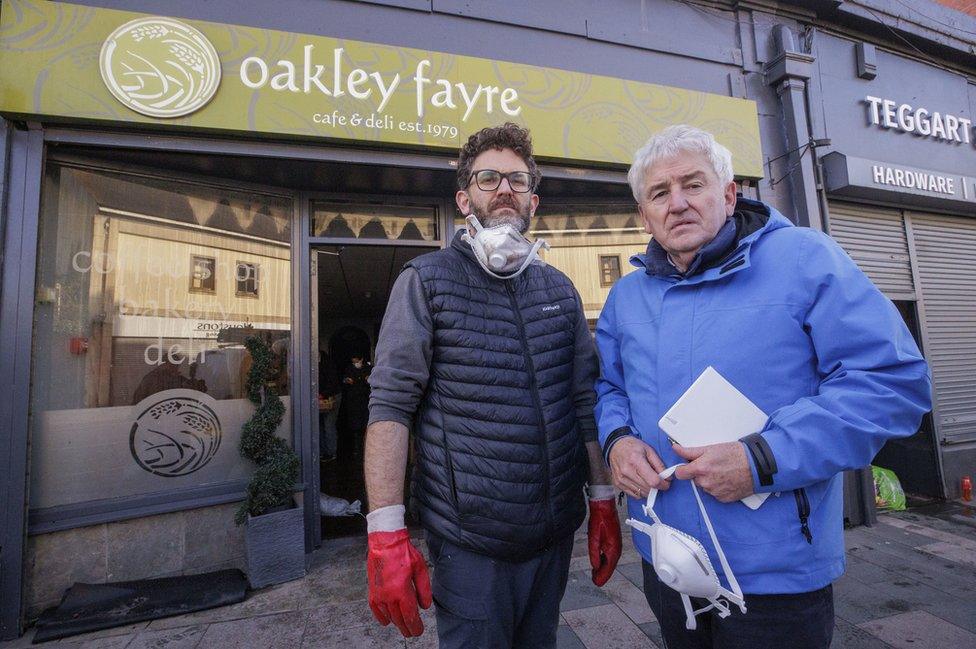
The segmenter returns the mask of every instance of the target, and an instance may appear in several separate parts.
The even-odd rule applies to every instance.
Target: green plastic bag
[[[895,473],[891,470],[871,465],[874,484],[876,506],[878,510],[901,511],[906,508],[906,501],[905,494]]]

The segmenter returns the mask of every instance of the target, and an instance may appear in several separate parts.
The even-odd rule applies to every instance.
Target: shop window
[[[545,261],[568,275],[580,293],[588,321],[596,321],[614,281],[609,279],[612,275],[604,272],[603,257],[617,258],[616,278],[633,270],[633,266],[620,262],[645,251],[650,237],[645,233],[635,206],[631,203],[590,203],[583,199],[572,204],[563,204],[543,200],[530,222],[530,227],[526,235],[531,241],[540,238],[550,243],[550,250],[539,253]],[[457,230],[467,227],[463,217],[456,213],[453,226]],[[600,263],[594,264],[594,252]]]
[[[253,469],[238,452],[241,428],[254,411],[243,391],[252,360],[243,342],[249,335],[265,339],[274,354],[270,379],[290,408],[288,367],[291,321],[291,222],[296,208],[292,196],[213,182],[178,180],[150,172],[110,171],[52,157],[47,166],[42,193],[32,362],[30,506],[34,511],[83,503],[165,493],[249,478]],[[290,416],[287,411],[277,434],[291,441]]]
[[[531,222],[527,237],[533,240],[537,238],[545,239],[552,248],[543,254],[545,261],[568,275],[580,293],[587,319],[592,322],[599,316],[612,284],[623,275],[635,269],[627,261],[632,255],[645,252],[650,237],[645,233],[635,206],[631,203],[589,203],[580,200],[572,204],[561,204],[543,201]]]
[[[429,206],[394,205],[313,201],[311,205],[311,234],[315,237],[368,239],[372,240],[433,241],[438,239],[436,208]]]
[[[191,256],[192,269],[190,289],[195,291],[211,293],[215,292],[216,268],[216,261],[213,257],[194,256]]]
[[[601,277],[600,281],[601,287],[611,287],[615,281],[621,277],[620,266],[620,259],[619,255],[600,255],[599,258]]]
[[[236,281],[236,295],[239,297],[257,297],[259,284],[259,266],[253,263],[237,261],[235,277]]]

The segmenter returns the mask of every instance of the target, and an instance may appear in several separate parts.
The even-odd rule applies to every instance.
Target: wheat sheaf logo
[[[137,464],[146,471],[164,477],[178,477],[187,475],[201,469],[211,461],[219,449],[222,435],[221,424],[214,408],[214,400],[204,393],[183,389],[173,389],[151,395],[139,403],[135,409],[139,413],[130,429],[130,451]]]
[[[220,81],[220,62],[215,48],[200,31],[179,21],[161,17],[147,17],[133,20],[117,28],[104,42],[100,55],[100,70],[104,82],[115,97],[132,110],[151,117],[169,118],[187,115],[203,107],[214,96]]]

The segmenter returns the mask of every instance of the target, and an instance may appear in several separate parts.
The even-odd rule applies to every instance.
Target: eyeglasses
[[[516,171],[505,173],[490,169],[485,169],[472,172],[468,182],[469,186],[473,178],[481,191],[495,191],[500,186],[502,179],[507,179],[510,187],[515,193],[525,193],[533,190],[533,179],[531,173],[524,171]]]

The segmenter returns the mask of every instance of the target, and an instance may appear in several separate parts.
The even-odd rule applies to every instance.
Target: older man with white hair
[[[628,177],[647,232],[654,236],[645,253],[631,259],[639,269],[614,285],[596,327],[603,374],[598,382],[597,422],[603,452],[617,486],[628,494],[636,548],[643,557],[645,596],[659,622],[668,649],[760,647],[827,648],[834,626],[832,584],[844,571],[842,471],[867,465],[888,438],[912,435],[931,403],[929,369],[896,309],[826,234],[796,226],[768,205],[738,196],[729,152],[708,133],[690,126],[673,126],[652,137],[637,153]],[[674,445],[656,423],[709,365],[770,417],[764,426],[739,440],[694,448]],[[754,493],[773,494],[755,510],[738,501]],[[650,491],[654,507],[642,508]]]

